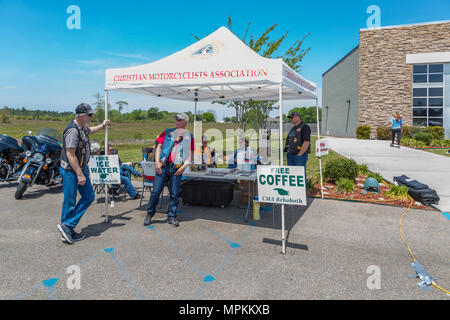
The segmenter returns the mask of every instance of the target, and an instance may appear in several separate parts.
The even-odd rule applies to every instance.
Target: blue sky
[[[249,21],[251,23],[250,34],[259,35],[272,24],[279,24],[272,36],[278,37],[289,30],[285,45],[280,49],[281,54],[291,43],[311,32],[303,46],[312,48],[303,61],[302,76],[318,84],[320,89],[322,74],[358,44],[359,29],[366,28],[366,22],[370,15],[365,12],[370,5],[378,5],[381,9],[381,26],[385,26],[445,20],[450,20],[450,1],[421,0],[373,1],[241,1],[167,1],[57,0],[53,1],[45,0],[0,0],[0,106],[39,108],[50,110],[72,111],[79,102],[94,103],[93,94],[104,91],[104,72],[106,68],[123,67],[151,62],[176,52],[195,42],[194,34],[202,38],[221,26],[225,25],[230,14],[233,21],[233,31],[243,35]],[[193,110],[192,103],[167,100],[146,96],[111,93],[111,103],[123,99],[129,102],[129,109],[153,107],[171,111]],[[69,30],[65,23],[70,16],[65,10],[71,5],[78,5],[81,10],[81,30]],[[198,105],[200,110],[214,109],[219,117],[233,115],[233,112],[208,103]],[[295,106],[314,105],[310,102],[286,102],[286,111]]]

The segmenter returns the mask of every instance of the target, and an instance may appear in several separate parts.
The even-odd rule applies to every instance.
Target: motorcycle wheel
[[[21,181],[17,187],[15,194],[15,198],[17,199],[21,199],[26,190],[28,186],[27,183],[22,182]]]

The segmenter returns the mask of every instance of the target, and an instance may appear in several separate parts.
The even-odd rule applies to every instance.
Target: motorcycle
[[[61,183],[61,178],[59,173],[60,161],[60,156],[62,148],[60,144],[61,135],[58,131],[52,128],[44,127],[34,136],[24,136],[22,139],[22,145],[26,148],[23,168],[18,179],[18,183],[15,195],[15,199],[21,199],[27,188],[34,184],[43,185],[50,187]]]
[[[23,167],[24,149],[18,145],[17,140],[9,136],[0,133],[0,182],[10,182],[15,180],[18,176]]]

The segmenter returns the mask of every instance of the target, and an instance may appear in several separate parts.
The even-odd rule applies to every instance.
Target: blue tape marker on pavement
[[[147,229],[154,229],[154,226],[147,226]]]
[[[206,282],[210,282],[215,281],[215,278],[213,276],[209,275],[208,275],[206,276],[205,276],[203,281]]]
[[[108,253],[109,253],[113,251],[115,249],[113,248],[107,248],[103,250]]]
[[[239,248],[242,246],[240,244],[232,242],[229,242],[230,246],[233,248]]]
[[[442,213],[446,218],[450,220],[450,214],[448,213]]]
[[[50,288],[54,286],[57,282],[60,279],[56,278],[51,278],[49,279],[43,280],[42,282],[45,287]]]
[[[58,280],[58,278],[51,278],[49,279],[43,280],[42,282],[47,291],[47,300],[57,300],[56,293],[56,288],[54,287]]]

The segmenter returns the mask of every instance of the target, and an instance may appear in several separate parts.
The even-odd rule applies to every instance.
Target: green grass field
[[[173,122],[125,122],[123,123],[113,123],[109,130],[109,140],[119,151],[119,156],[123,162],[138,162],[142,160],[142,148],[152,146],[155,139],[164,129],[173,126]],[[19,140],[30,130],[35,134],[43,127],[50,127],[58,130],[62,133],[68,123],[63,121],[23,120],[11,119],[11,123],[0,123],[0,134],[5,134],[13,137]],[[311,152],[307,166],[307,177],[319,172],[319,161],[315,154],[314,148],[317,136],[311,136]],[[230,123],[203,123],[202,128],[203,134],[206,130],[213,129],[218,129],[225,138],[227,128],[234,131],[237,125]],[[104,131],[100,131],[90,137],[92,142],[95,141],[100,143],[104,143]],[[326,163],[334,158],[339,157],[334,152],[330,151],[330,155],[322,157],[322,166],[325,167]],[[224,143],[237,145],[237,139],[228,138]],[[218,138],[217,141],[212,142],[211,145],[217,147],[223,139]],[[193,133],[193,125],[189,124],[188,129]],[[272,147],[277,148],[278,139]],[[225,163],[219,167],[226,167]],[[285,166],[287,164],[285,156]],[[96,125],[93,122],[91,126]],[[226,149],[224,144],[223,150]]]

